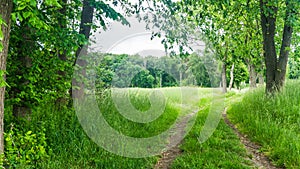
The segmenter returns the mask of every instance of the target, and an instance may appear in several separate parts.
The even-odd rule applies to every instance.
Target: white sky
[[[109,27],[108,30],[104,31],[100,29],[93,35],[92,39],[95,43],[91,45],[93,51],[99,51],[104,53],[123,54],[133,54],[142,53],[146,55],[160,56],[165,55],[165,51],[164,47],[161,43],[161,38],[156,37],[151,41],[151,30],[146,30],[146,25],[143,21],[139,22],[135,17],[127,18],[131,26],[125,26],[118,22],[112,22]],[[204,49],[201,46],[200,49]]]
[[[161,51],[159,55],[165,51],[164,47],[161,43],[161,38],[156,37],[151,41],[151,30],[145,30],[146,24],[142,22],[140,23],[135,17],[131,17],[127,19],[130,22],[131,26],[125,26],[118,22],[112,22],[108,30],[107,31],[99,30],[99,32],[95,33],[91,40],[95,42],[91,47],[92,47],[94,51],[100,51],[105,53],[124,54],[135,54],[140,53],[144,51]],[[156,53],[158,52],[153,52]]]

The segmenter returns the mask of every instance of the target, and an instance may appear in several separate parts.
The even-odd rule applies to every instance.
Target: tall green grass
[[[32,114],[28,117],[24,119],[15,119],[10,113],[6,112],[6,125],[13,123],[16,128],[22,129],[23,132],[31,131],[38,134],[43,128],[43,133],[46,136],[48,159],[16,165],[17,168],[60,168],[65,169],[74,168],[152,168],[160,157],[136,158],[132,158],[122,157],[109,152],[100,147],[88,137],[80,124],[73,108],[59,108],[49,100],[39,106],[34,108]],[[109,92],[105,93],[98,98],[99,108],[109,125],[118,131],[126,135],[139,138],[140,137],[147,138],[159,134],[169,128],[174,122],[176,118],[184,113],[189,113],[189,109],[183,109],[179,106],[183,103],[181,88],[166,88],[161,90],[166,100],[166,105],[162,115],[150,123],[135,123],[123,117],[116,108]],[[148,96],[154,90],[144,89],[130,89],[130,100],[135,108],[143,112],[150,108],[150,102]],[[198,100],[193,100],[193,97],[189,97],[190,100],[186,100],[185,104],[197,105]],[[191,90],[188,89],[184,92],[194,95],[198,92],[198,87]],[[126,95],[126,93],[121,92],[122,95]]]
[[[268,156],[278,166],[283,166],[287,168],[300,168],[300,81],[289,81],[286,85],[283,91],[272,96],[266,96],[263,87],[246,94],[241,102],[232,105],[228,111],[229,117],[236,125],[240,130],[251,138],[251,140],[261,145],[261,151]]]
[[[243,145],[241,144],[239,139],[229,126],[221,119],[217,127],[211,136],[205,142],[201,143],[198,140],[200,132],[202,132],[205,121],[207,117],[210,112],[212,97],[207,98],[202,100],[201,104],[204,109],[199,112],[195,123],[193,127],[189,133],[184,140],[182,145],[179,147],[183,150],[183,154],[177,157],[171,167],[172,168],[177,169],[186,168],[193,169],[208,168],[212,169],[214,168],[239,169],[254,168],[252,163],[248,160],[248,155]],[[233,93],[227,96],[227,102],[240,96]]]
[[[109,92],[105,92],[97,98],[99,108],[105,119],[110,126],[119,132],[132,137],[150,137],[161,133],[170,127],[178,116],[182,116],[198,109],[205,108],[198,113],[197,119],[191,131],[185,139],[181,148],[184,150],[184,154],[176,159],[172,167],[177,168],[247,168],[249,162],[244,159],[246,155],[243,147],[237,138],[228,126],[222,121],[213,135],[206,143],[200,144],[197,139],[207,117],[211,100],[212,90],[199,88],[163,88],[161,91],[166,100],[166,105],[163,113],[156,119],[148,123],[136,123],[122,116],[115,107],[113,100]],[[116,155],[105,150],[92,141],[87,135],[83,129],[73,108],[59,107],[47,100],[44,104],[34,108],[33,112],[27,119],[14,119],[11,114],[7,114],[6,124],[14,123],[16,127],[25,132],[30,131],[37,133],[45,134],[47,146],[45,146],[48,155],[47,159],[39,160],[26,164],[21,164],[14,166],[17,168],[50,168],[73,169],[106,168],[110,169],[119,168],[124,168],[128,169],[135,168],[153,168],[160,156],[156,156],[144,158],[129,158]],[[142,89],[136,88],[129,91],[130,101],[134,107],[142,112],[147,111],[151,106],[150,101],[148,96],[151,95],[152,89]],[[120,90],[120,98],[129,94]]]

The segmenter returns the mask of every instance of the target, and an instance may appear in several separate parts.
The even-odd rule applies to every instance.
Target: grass
[[[194,169],[203,168],[226,168],[230,169],[237,168],[237,169],[244,168],[253,168],[253,167],[250,161],[246,160],[248,156],[244,148],[239,139],[231,129],[231,128],[227,126],[222,119],[213,133],[209,139],[202,143],[198,140],[200,132],[203,128],[203,126],[207,117],[210,112],[211,100],[213,98],[207,98],[201,104],[204,108],[198,115],[196,122],[192,129],[184,140],[183,144],[179,147],[183,150],[183,154],[177,157],[171,167],[175,169],[184,168]],[[227,101],[241,96],[231,93],[228,95],[226,95]]]
[[[299,103],[300,99],[300,81],[289,81],[286,85],[285,89],[280,93],[275,94],[274,97],[266,96],[262,87],[245,95],[241,102],[232,105],[228,112],[228,116],[242,132],[249,136],[251,140],[261,145],[261,151],[265,154],[278,166],[289,168],[299,168],[300,164],[300,107]]]
[[[205,121],[208,116],[212,99],[212,90],[200,88],[163,88],[160,93],[153,93],[158,95],[152,103],[157,104],[164,103],[164,111],[151,121],[146,123],[136,123],[120,114],[110,91],[108,91],[97,98],[97,103],[103,117],[110,126],[119,133],[136,138],[148,138],[153,137],[168,129],[173,125],[177,118],[189,113],[193,110],[202,109],[199,113],[191,131],[185,139],[184,143],[181,147],[184,151],[183,155],[178,157],[171,168],[248,168],[249,162],[245,160],[246,154],[244,149],[238,139],[230,129],[221,121],[213,135],[205,143],[200,144],[197,139]],[[77,117],[74,109],[58,108],[52,103],[46,103],[34,109],[29,121],[18,124],[26,131],[30,130],[34,132],[39,132],[41,127],[44,127],[48,146],[49,158],[44,161],[39,161],[30,165],[22,166],[22,168],[60,168],[64,169],[95,168],[152,168],[160,157],[159,155],[142,158],[131,158],[119,156],[109,152],[99,146],[88,137],[89,133],[78,121],[83,119]],[[133,107],[141,113],[144,113],[151,110],[151,96],[154,90],[152,89],[142,89],[137,88],[128,90],[122,89],[117,91],[115,96],[122,99],[128,98]],[[88,122],[98,122],[95,115],[86,110],[85,114],[78,115]],[[162,137],[161,144],[168,142],[167,137]],[[134,145],[133,149],[137,149],[138,145]],[[100,129],[101,125],[95,128]],[[228,97],[235,95],[231,94]]]

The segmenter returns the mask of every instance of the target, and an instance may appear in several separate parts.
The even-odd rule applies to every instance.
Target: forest
[[[171,169],[182,168],[300,168],[300,14],[300,0],[100,0],[0,0],[0,168],[73,168],[156,168]],[[129,36],[125,35],[112,43],[119,44],[122,39],[136,36],[140,33],[150,32],[149,40],[136,45],[127,42],[124,52],[110,50],[95,50],[93,46],[113,41],[115,34],[110,34],[111,38],[95,39],[97,34],[103,34],[114,29],[114,23],[122,24],[119,34],[137,26],[132,19],[144,24],[143,32],[135,32]],[[149,50],[150,41],[159,40],[164,52],[163,56],[157,56]],[[140,53],[130,54],[130,50],[140,46],[151,53],[144,56]]]

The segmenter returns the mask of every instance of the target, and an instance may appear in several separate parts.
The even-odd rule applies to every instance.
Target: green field
[[[138,138],[151,137],[159,134],[169,129],[175,122],[177,118],[183,117],[195,111],[197,112],[189,123],[190,131],[184,139],[183,144],[179,147],[184,151],[181,155],[177,157],[171,167],[173,168],[248,168],[251,166],[249,161],[245,160],[247,155],[238,138],[222,120],[210,138],[202,144],[198,143],[198,138],[207,118],[209,114],[213,113],[211,105],[216,106],[217,102],[212,99],[218,100],[220,104],[220,108],[223,106],[221,100],[224,101],[221,94],[205,88],[165,88],[159,89],[163,99],[166,103],[163,113],[156,119],[148,123],[136,123],[123,117],[116,109],[112,98],[111,91],[106,91],[97,97],[99,108],[107,123],[117,131],[125,135]],[[30,154],[33,158],[31,163],[22,162],[20,167],[20,159],[13,156],[16,152],[11,151],[10,160],[10,165],[19,168],[121,168],[153,168],[156,163],[161,157],[160,155],[142,158],[129,158],[116,155],[105,150],[93,142],[86,134],[79,122],[74,110],[66,109],[58,109],[50,103],[45,104],[34,111],[29,122],[25,120],[14,122],[19,123],[26,127],[18,129],[19,133],[25,133],[30,130],[34,133],[45,135],[46,142],[43,146],[48,156],[38,159],[36,154]],[[116,96],[123,98],[129,96],[129,100],[136,109],[142,112],[150,108],[150,104],[149,95],[158,89],[145,89],[136,88],[128,90],[118,88]],[[168,135],[159,143],[165,143],[170,141]],[[16,135],[14,142],[20,141],[21,137]],[[24,148],[24,152],[29,150],[23,145],[18,149]],[[41,144],[43,140],[37,139],[37,144]],[[22,155],[21,160],[27,158]]]
[[[114,136],[97,123],[98,115],[93,114],[89,111],[83,111],[84,115],[66,107],[59,108],[50,102],[46,102],[34,110],[29,119],[22,119],[7,118],[10,125],[6,134],[7,160],[4,164],[17,168],[79,168],[153,168],[163,156],[161,154],[171,142],[170,138],[178,132],[174,126],[187,116],[191,117],[184,127],[185,136],[179,146],[181,152],[168,167],[176,168],[257,168],[251,160],[252,156],[246,150],[233,130],[223,121],[221,114],[224,108],[228,106],[228,116],[241,132],[245,134],[254,142],[262,146],[260,150],[272,160],[274,164],[281,167],[296,168],[300,165],[299,160],[299,113],[299,107],[298,103],[299,97],[299,82],[289,82],[284,92],[273,98],[265,96],[263,87],[243,94],[239,94],[233,91],[223,95],[217,89],[207,88],[186,87],[182,88],[175,87],[151,89],[137,88],[115,88],[103,91],[95,97],[97,102],[97,109],[101,111],[102,116],[109,126],[118,133],[135,138],[154,138],[142,143],[130,143],[125,139],[118,143],[104,147],[102,142],[108,141],[106,136]],[[123,101],[127,99],[136,112],[147,118],[147,114],[153,114],[152,120],[147,119],[143,122],[134,122],[142,119],[131,119],[130,115],[120,113],[117,104],[126,104],[115,100]],[[99,131],[108,132],[104,135],[92,135],[89,127],[95,128]],[[151,109],[156,112],[162,109],[161,114],[152,113]],[[113,143],[118,138],[114,137],[109,143]],[[85,126],[82,121],[87,122],[92,125]],[[152,104],[160,109],[151,108]],[[118,147],[113,150],[113,146]]]

